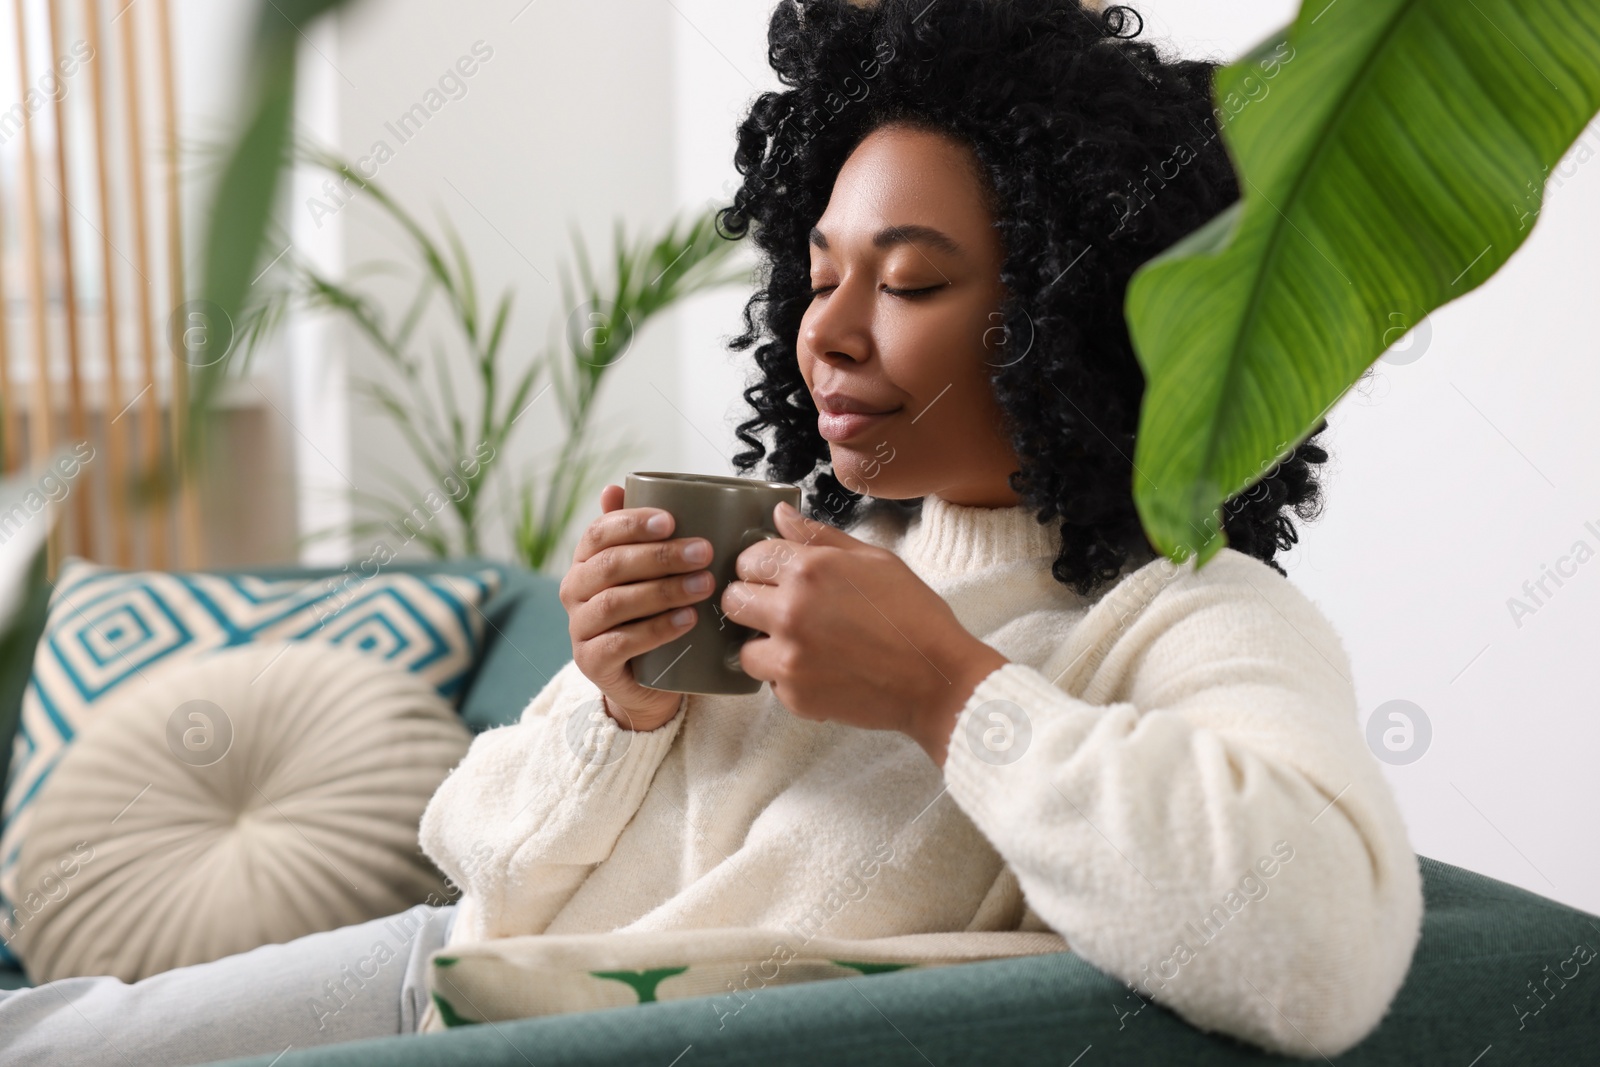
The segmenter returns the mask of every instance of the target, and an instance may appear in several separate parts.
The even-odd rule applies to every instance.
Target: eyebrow
[[[923,243],[952,255],[962,255],[962,248],[949,235],[931,227],[913,224],[898,226],[889,226],[879,230],[872,236],[872,245],[878,249],[885,249],[901,244]],[[824,251],[828,248],[827,240],[818,227],[812,227],[809,236],[810,244]]]

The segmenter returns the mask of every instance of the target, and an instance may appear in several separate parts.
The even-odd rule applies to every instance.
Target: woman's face
[[[1006,362],[1000,316],[1002,251],[970,148],[945,134],[889,125],[869,134],[843,164],[826,209],[810,235],[812,302],[803,317],[797,341],[798,367],[819,411],[819,432],[829,440],[834,471],[846,488],[880,498],[907,499],[933,494],[958,505],[994,507],[1019,503],[1006,478],[1019,466],[1003,430],[1002,413],[988,382],[989,365]],[[850,403],[875,415],[829,414]]]

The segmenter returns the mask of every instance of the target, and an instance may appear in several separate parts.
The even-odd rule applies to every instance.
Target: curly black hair
[[[756,415],[740,424],[736,469],[746,474],[766,456],[766,478],[797,483],[816,477],[807,497],[810,517],[848,526],[862,497],[837,479],[795,356],[799,327],[810,300],[808,232],[824,211],[843,161],[870,132],[890,123],[940,131],[969,145],[980,164],[1002,244],[1005,338],[1027,355],[991,365],[990,379],[1020,466],[1008,483],[1041,522],[1058,521],[1063,541],[1052,575],[1084,596],[1118,575],[1131,554],[1152,555],[1132,501],[1134,439],[1145,382],[1123,319],[1126,285],[1137,267],[1226,208],[1240,194],[1211,103],[1213,62],[1169,59],[1138,36],[1143,22],[1126,6],[1097,10],[1066,0],[779,0],[769,26],[769,59],[786,91],[761,93],[739,126],[735,164],[744,180],[717,223],[726,238],[752,237],[763,259],[761,284],[744,309],[744,330],[731,347],[753,350],[758,373],[743,393]],[[1222,506],[1222,527],[1232,547],[1269,563],[1298,540],[1288,509],[1305,521],[1318,515],[1322,499],[1314,467],[1329,457],[1314,441],[1326,420],[1261,479]],[[774,439],[770,458],[758,433],[769,428]]]

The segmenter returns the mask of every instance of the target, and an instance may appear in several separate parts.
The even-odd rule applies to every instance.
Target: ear
[[[810,545],[832,547],[853,547],[865,544],[844,531],[826,523],[807,518],[785,501],[775,506],[774,515],[776,530],[788,540]]]

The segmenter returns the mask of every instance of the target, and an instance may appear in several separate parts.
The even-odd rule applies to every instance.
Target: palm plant
[[[316,536],[396,531],[438,557],[482,554],[491,517],[485,505],[492,487],[504,495],[499,515],[516,559],[535,570],[547,565],[594,482],[630,445],[601,448],[593,440],[592,417],[604,378],[648,321],[692,293],[741,279],[744,272],[723,268],[734,246],[716,234],[710,210],[684,224],[675,221],[656,237],[630,238],[619,223],[613,234],[609,279],[597,277],[584,241],[574,233],[574,265],[560,268],[563,307],[574,308],[566,328],[515,373],[507,367],[505,340],[514,300],[510,289],[486,303],[462,240],[446,218],[439,241],[381,186],[356,174],[345,160],[313,147],[300,147],[300,158],[365,193],[408,242],[414,261],[365,263],[336,280],[298,256],[286,256],[276,284],[269,285],[243,315],[240,331],[245,360],[273,334],[291,307],[334,312],[373,347],[385,373],[356,380],[356,395],[391,422],[430,481],[424,488],[391,470],[384,472],[388,492],[353,489],[362,517],[346,527],[318,531]],[[553,387],[565,435],[546,479],[528,471],[510,475],[504,456],[522,415]],[[427,312],[442,303],[451,327],[453,346],[432,340],[429,356],[418,354]],[[371,284],[381,278],[399,278],[411,293],[398,317],[388,314]],[[430,492],[452,515],[445,525],[411,521]],[[458,396],[451,364],[459,360],[470,367],[475,396]]]
[[[589,454],[590,420],[603,375],[624,355],[645,323],[688,294],[748,278],[748,271],[721,268],[734,246],[716,235],[713,209],[692,219],[681,232],[676,222],[654,240],[646,237],[630,244],[619,222],[613,234],[610,283],[597,279],[584,243],[574,235],[575,270],[564,267],[559,272],[562,307],[571,308],[562,336],[572,360],[551,359],[552,380],[567,432],[544,493],[536,500],[535,485],[528,479],[519,484],[513,537],[517,556],[531,566],[542,566],[550,557],[595,481],[594,474],[609,469],[608,460]]]

